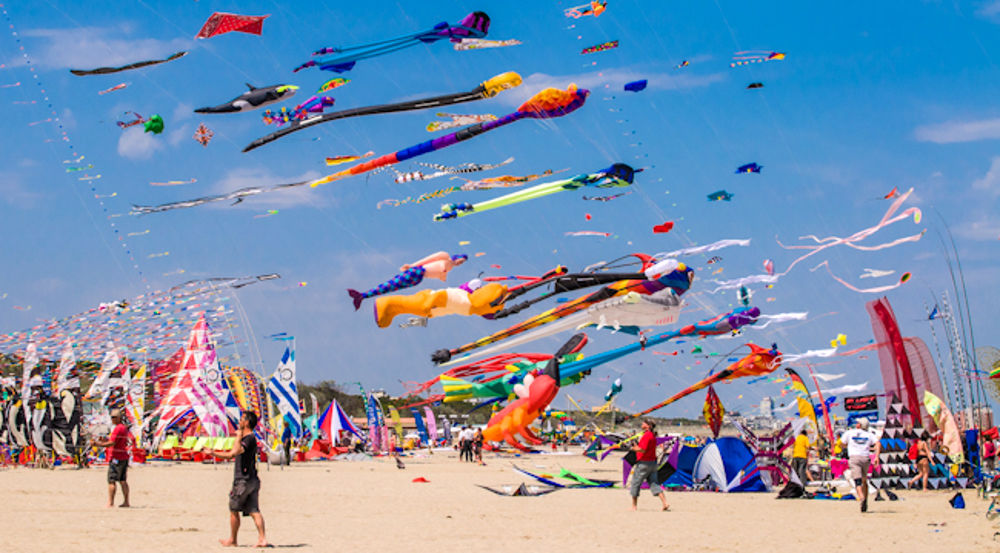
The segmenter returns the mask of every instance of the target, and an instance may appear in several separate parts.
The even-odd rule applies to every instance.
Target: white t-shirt
[[[841,443],[847,445],[848,457],[860,456],[868,456],[871,448],[878,442],[877,438],[872,432],[856,428],[845,431],[841,438]]]
[[[474,437],[474,431],[470,429],[464,429],[460,434],[460,440],[471,441]]]

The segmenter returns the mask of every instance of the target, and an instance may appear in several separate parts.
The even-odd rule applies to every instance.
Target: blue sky
[[[916,188],[910,202],[925,212],[920,226],[906,221],[879,232],[872,244],[927,230],[922,240],[875,253],[833,248],[816,258],[859,287],[887,284],[908,270],[914,278],[888,294],[905,336],[921,336],[934,348],[923,306],[951,285],[940,237],[946,221],[955,237],[968,287],[978,345],[997,345],[996,296],[1000,183],[1000,112],[995,101],[1000,3],[883,2],[857,9],[777,3],[672,3],[611,0],[604,15],[573,20],[561,13],[573,3],[449,2],[394,3],[158,2],[79,4],[66,1],[5,6],[70,142],[103,177],[94,183],[101,200],[64,168],[68,151],[55,122],[32,124],[51,117],[11,35],[0,39],[0,85],[21,82],[23,86],[0,88],[5,131],[0,138],[0,219],[5,267],[0,283],[0,332],[11,331],[194,278],[279,272],[283,280],[241,289],[239,296],[257,338],[280,331],[297,336],[300,378],[357,381],[398,394],[401,380],[425,380],[436,374],[427,356],[435,349],[462,344],[498,328],[497,322],[457,317],[434,319],[427,328],[378,330],[367,307],[353,313],[345,288],[367,288],[392,276],[398,266],[437,250],[482,255],[451,274],[453,286],[483,273],[541,273],[559,263],[574,269],[636,251],[652,253],[729,238],[751,238],[751,247],[717,251],[724,261],[707,266],[707,255],[685,259],[698,271],[683,324],[726,311],[736,302],[732,291],[709,294],[712,279],[756,275],[767,258],[781,271],[798,253],[780,248],[807,234],[844,236],[876,223],[889,204],[880,198],[893,188]],[[454,184],[444,179],[396,185],[388,172],[304,190],[258,196],[236,206],[219,204],[141,217],[127,216],[130,204],[153,204],[324,175],[326,156],[393,151],[427,140],[432,111],[358,118],[320,125],[244,155],[241,147],[268,131],[258,112],[199,116],[192,109],[224,102],[245,90],[244,85],[294,84],[303,88],[287,105],[302,101],[333,73],[291,70],[320,47],[357,44],[421,30],[479,9],[491,15],[490,39],[519,38],[521,46],[464,53],[436,43],[361,62],[332,94],[340,109],[463,91],[504,70],[519,72],[525,84],[496,98],[447,109],[452,112],[506,114],[542,87],[577,83],[593,91],[584,108],[553,122],[523,121],[418,160],[442,164],[516,162],[484,176],[568,169],[566,175],[592,172],[618,161],[647,169],[636,177],[635,193],[611,202],[588,202],[571,192],[451,222],[430,222],[441,201],[376,210],[379,200],[416,195]],[[809,262],[797,267],[772,289],[755,289],[755,302],[766,313],[809,312],[808,320],[749,331],[742,337],[792,353],[825,347],[840,332],[857,346],[873,338],[863,303],[875,297],[847,290]],[[595,403],[615,376],[624,375],[623,407],[645,408],[703,376],[712,365],[685,354],[667,358],[645,354],[608,365],[569,393]],[[201,41],[192,38],[212,11],[268,15],[262,37],[232,33]],[[875,355],[822,366],[823,372],[848,374],[828,387],[868,381],[870,391],[882,388]],[[729,408],[748,410],[765,395],[779,396],[781,383],[734,383],[717,390]],[[189,56],[162,66],[105,76],[74,77],[68,71],[159,57],[190,49]],[[113,124],[126,111],[163,115],[167,130],[156,137]],[[787,51],[787,59],[731,69],[731,56],[740,50]],[[628,337],[591,333],[593,353],[625,344]],[[704,396],[699,394],[660,413],[696,416]],[[281,343],[261,341],[264,369],[270,372],[280,357]],[[199,122],[217,133],[206,149],[190,138]],[[619,39],[620,48],[583,57],[582,47]],[[650,87],[637,95],[620,91],[624,82],[646,77]],[[112,231],[149,233],[127,239],[136,269]],[[857,279],[864,267],[897,271],[884,279]],[[447,201],[479,201],[497,192],[468,192],[449,196]],[[764,166],[762,174],[736,175],[733,169],[752,160]],[[576,229],[612,232],[612,238],[564,237]],[[705,195],[723,188],[735,194],[732,202],[707,202]],[[740,341],[708,341],[710,351],[728,352]],[[652,235],[651,228],[669,219],[677,226],[667,235]],[[194,184],[154,188],[148,182],[194,179]],[[560,339],[539,341],[531,351],[554,351]],[[102,96],[96,93],[121,82],[130,86]]]

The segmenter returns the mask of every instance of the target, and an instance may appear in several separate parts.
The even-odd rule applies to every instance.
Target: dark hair
[[[258,415],[253,411],[245,411],[241,414],[247,419],[250,429],[255,429],[258,421]]]
[[[652,419],[646,418],[647,419],[643,419],[643,423],[647,424],[649,428],[649,431],[654,433],[655,435],[656,423]]]

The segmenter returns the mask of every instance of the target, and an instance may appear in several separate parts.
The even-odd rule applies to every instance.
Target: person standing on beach
[[[109,448],[107,455],[109,463],[108,470],[108,502],[107,507],[113,507],[116,490],[116,482],[122,488],[123,500],[119,507],[126,508],[130,507],[129,497],[130,489],[127,480],[127,472],[129,456],[129,445],[132,440],[132,436],[128,429],[122,422],[121,412],[115,408],[111,413],[111,419],[114,426],[108,439],[96,441],[96,446]]]
[[[256,468],[257,442],[254,431],[258,418],[255,412],[245,411],[242,415],[236,437],[237,439],[232,449],[228,451],[215,450],[211,452],[218,458],[235,460],[233,485],[229,497],[230,523],[230,538],[218,540],[224,546],[237,547],[237,536],[240,525],[240,512],[245,516],[251,516],[258,531],[258,541],[255,547],[266,547],[270,546],[266,537],[264,520],[259,510],[258,499],[260,484]]]
[[[643,482],[648,482],[650,491],[654,496],[658,496],[661,501],[663,511],[669,511],[669,505],[658,481],[658,471],[656,454],[657,444],[655,429],[655,423],[651,420],[647,419],[642,422],[643,433],[637,445],[633,446],[631,450],[636,453],[636,463],[633,470],[630,483],[631,503],[631,510],[636,512],[639,493]]]
[[[804,489],[808,481],[807,468],[810,445],[807,432],[804,428],[795,439],[792,458],[791,467],[800,480],[801,485]]]
[[[481,429],[477,428],[473,436],[473,448],[476,462],[481,465],[484,465],[482,454],[482,450],[484,443],[484,437]]]
[[[877,467],[880,450],[880,445],[876,436],[868,430],[869,422],[867,418],[859,418],[856,427],[843,433],[839,441],[847,447],[849,467],[853,476],[861,504],[860,508],[861,512],[867,512],[868,504],[868,471],[871,464],[870,451],[873,446]]]
[[[930,451],[925,441],[917,437],[910,448],[914,455],[913,460],[917,473],[912,479],[908,481],[908,487],[913,488],[917,481],[922,480],[922,489],[926,492],[930,469]]]

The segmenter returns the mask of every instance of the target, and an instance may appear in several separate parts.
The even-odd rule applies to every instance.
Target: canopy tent
[[[761,479],[753,451],[742,440],[732,437],[724,437],[708,443],[702,450],[695,463],[692,474],[695,481],[702,481],[707,478],[719,491],[732,492],[767,491],[767,487]]]

